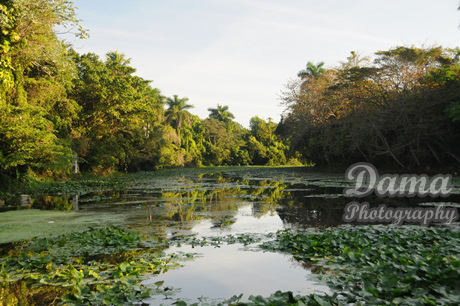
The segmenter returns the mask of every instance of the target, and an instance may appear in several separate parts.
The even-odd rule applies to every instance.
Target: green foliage
[[[21,166],[30,166],[37,169],[65,170],[70,167],[70,159],[71,153],[70,148],[52,132],[53,128],[53,124],[44,117],[45,113],[41,107],[5,105],[7,106],[0,106],[0,168],[4,170],[9,170],[17,168]]]
[[[230,108],[227,106],[222,106],[218,104],[216,108],[208,108],[209,113],[210,111],[209,118],[213,118],[218,120],[220,121],[227,122],[234,118],[234,116],[228,109]]]
[[[1,30],[0,37],[0,76],[0,93],[2,97],[1,104],[4,104],[4,93],[9,90],[14,86],[14,79],[12,59],[10,55],[11,47],[19,40],[19,36],[17,32],[17,25],[14,6],[12,1],[8,1],[5,3],[0,5],[0,14],[1,12],[0,25]]]
[[[194,237],[180,237],[173,239],[169,241],[170,245],[175,245],[188,244],[194,246],[192,247],[199,246],[211,246],[218,247],[225,243],[228,245],[235,244],[242,244],[245,246],[256,243],[260,242],[263,238],[259,235],[251,234],[239,234],[237,235],[231,235],[212,237],[204,237],[200,238]]]
[[[318,77],[325,72],[325,69],[323,68],[324,64],[324,62],[319,62],[318,64],[314,64],[314,63],[310,61],[306,64],[306,68],[303,70],[299,71],[298,75],[301,79],[305,79],[314,78]]]
[[[389,50],[377,52],[373,63],[353,52],[341,66],[325,70],[313,77],[303,78],[290,83],[283,95],[286,111],[278,132],[291,144],[291,152],[298,151],[307,159],[321,165],[339,166],[359,161],[366,161],[377,165],[404,168],[420,168],[435,166],[450,166],[459,163],[460,148],[457,144],[456,135],[458,128],[458,104],[460,100],[459,81],[459,50],[439,47],[424,48],[408,47],[397,47]]]
[[[157,242],[139,238],[138,234],[129,232],[117,227],[110,227],[99,229],[91,229],[83,233],[66,235],[53,239],[43,239],[32,241],[10,252],[10,255],[0,258],[1,302],[9,301],[16,305],[22,297],[31,302],[40,299],[44,304],[59,301],[68,305],[75,305],[88,304],[94,305],[121,304],[134,304],[150,295],[150,289],[140,284],[142,275],[149,273],[158,274],[176,266],[171,257],[156,253],[152,247],[158,246]],[[34,293],[24,296],[24,290],[19,290],[24,286]]]
[[[18,172],[23,175],[29,169],[40,172],[66,172],[70,167],[70,147],[67,138],[79,106],[67,98],[67,93],[74,75],[74,65],[67,52],[67,48],[57,37],[53,29],[56,25],[67,26],[79,26],[72,3],[67,1],[29,0],[5,1],[0,7],[1,15],[0,21],[2,30],[0,38],[0,73],[1,77],[0,92],[0,172],[12,175]],[[78,35],[85,35],[84,31],[80,31]]]
[[[190,114],[186,111],[194,107],[186,102],[188,102],[188,98],[180,98],[176,95],[174,95],[173,98],[167,98],[166,101],[168,108],[165,113],[166,118],[167,122],[178,130],[186,123],[190,124]]]
[[[250,127],[251,135],[248,142],[249,152],[254,164],[262,165],[266,164],[271,166],[276,165],[281,165],[286,164],[286,159],[285,152],[287,151],[287,147],[285,144],[276,133],[277,125],[270,118],[267,122],[258,117],[253,117],[250,122]]]
[[[454,228],[393,227],[386,226],[363,226],[325,230],[311,234],[287,230],[277,232],[275,241],[263,243],[262,247],[268,250],[285,251],[293,254],[296,259],[318,267],[317,271],[327,271],[330,286],[339,294],[339,298],[347,303],[381,304],[428,305],[442,304],[453,305],[458,302],[460,289],[458,282],[460,275],[460,232]]]
[[[285,305],[300,306],[308,305],[313,306],[326,306],[339,305],[336,300],[334,296],[322,296],[314,294],[306,296],[297,295],[295,296],[291,291],[285,292],[278,291],[268,297],[250,295],[247,302],[241,302],[242,297],[243,299],[243,294],[236,296],[236,295],[222,302],[210,304],[212,305],[221,306],[225,305],[248,306],[281,306]],[[194,306],[201,305],[197,303],[189,304],[184,301],[180,300],[176,302],[176,305],[185,306],[189,305]]]

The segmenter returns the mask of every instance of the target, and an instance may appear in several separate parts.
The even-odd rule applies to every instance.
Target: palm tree
[[[194,106],[190,104],[187,104],[189,98],[179,98],[178,95],[174,95],[173,98],[167,98],[166,101],[168,108],[165,112],[165,115],[167,123],[174,127],[178,130],[183,124],[190,121],[190,113],[186,110],[193,108]]]
[[[309,61],[306,65],[306,69],[299,71],[298,76],[299,77],[303,79],[312,78],[316,78],[318,77],[325,72],[325,69],[323,68],[324,64],[324,62],[320,62],[317,64],[312,63],[314,62]]]
[[[136,69],[128,65],[130,64],[130,59],[126,58],[125,54],[114,51],[115,52],[110,52],[106,54],[106,63],[107,67],[113,71],[115,75],[127,75],[136,72]]]
[[[230,112],[228,111],[229,107],[227,106],[222,106],[218,104],[217,103],[217,108],[208,108],[209,113],[210,111],[209,118],[214,118],[220,121],[227,122],[232,119],[234,119],[234,115]]]

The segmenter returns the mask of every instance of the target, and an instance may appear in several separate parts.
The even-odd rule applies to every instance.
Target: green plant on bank
[[[241,302],[244,294],[236,295],[230,298],[220,302],[192,303],[190,304],[183,300],[176,301],[175,305],[180,306],[190,306],[207,305],[222,306],[226,305],[243,306],[285,306],[283,305],[302,306],[306,305],[313,306],[328,306],[337,305],[335,298],[332,296],[321,296],[314,294],[306,295],[308,296],[295,295],[291,292],[284,292],[278,291],[268,297],[250,295],[247,301]]]
[[[43,239],[35,240],[11,250],[8,255],[0,258],[0,302],[9,305],[18,305],[51,304],[62,303],[68,305],[75,305],[88,304],[94,305],[121,304],[134,304],[149,296],[152,290],[140,284],[143,275],[164,273],[169,269],[179,266],[176,262],[181,257],[174,255],[165,255],[160,252],[163,244],[154,240],[140,237],[138,233],[132,233],[117,227],[109,227],[100,229],[91,229],[82,233],[75,233],[66,235],[53,239]],[[184,258],[189,258],[191,254],[186,254]]]
[[[237,244],[242,244],[245,246],[256,243],[261,242],[263,238],[266,238],[265,235],[245,233],[245,234],[230,235],[213,237],[202,237],[198,238],[194,236],[178,237],[169,240],[169,245],[177,245],[188,244],[194,247],[199,246],[203,247],[206,246],[210,246],[219,247],[225,243],[228,245]]]
[[[273,251],[283,251],[292,253],[296,260],[321,267],[318,271],[326,271],[329,285],[338,295],[336,300],[341,303],[357,303],[377,305],[458,305],[460,298],[460,231],[456,228],[439,228],[376,226],[359,226],[323,230],[316,233],[309,233],[290,230],[279,231],[273,241],[263,243],[262,248]]]

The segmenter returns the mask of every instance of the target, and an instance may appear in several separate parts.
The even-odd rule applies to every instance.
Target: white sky
[[[402,45],[429,46],[437,43],[447,47],[457,47],[460,41],[460,13],[456,10],[459,4],[457,0],[321,0],[134,0],[128,1],[110,0],[74,0],[84,27],[90,30],[90,39],[82,41],[71,40],[78,52],[93,52],[101,56],[110,51],[118,50],[126,55],[137,70],[138,75],[151,80],[167,97],[177,93],[180,97],[188,97],[195,108],[191,111],[204,119],[208,114],[207,107],[215,107],[217,103],[228,106],[238,122],[248,127],[251,116],[257,115],[265,119],[270,117],[278,121],[283,110],[279,103],[278,95],[290,78],[294,78],[299,70],[303,69],[307,61],[325,61],[327,66],[333,66],[346,59],[352,49],[370,56],[376,51]]]

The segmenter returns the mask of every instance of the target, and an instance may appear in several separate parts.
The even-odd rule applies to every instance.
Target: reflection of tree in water
[[[283,201],[282,205],[277,210],[278,214],[284,223],[287,224],[299,226],[336,226],[343,223],[342,218],[345,206],[349,201],[349,199],[341,198],[304,197],[304,195],[299,196],[293,195],[291,197],[287,197]]]
[[[230,213],[223,216],[219,216],[218,218],[212,218],[212,222],[213,224],[212,228],[224,228],[229,227],[234,224],[237,220],[233,211],[229,211]]]
[[[342,196],[330,197],[342,189],[319,188],[311,190],[296,191],[285,193],[283,198],[280,202],[281,205],[277,209],[278,214],[285,224],[290,224],[298,226],[335,226],[346,223],[342,219],[345,206],[352,201],[356,201],[361,203],[368,202],[371,207],[377,207],[381,204],[385,204],[389,207],[397,208],[398,207],[414,207],[423,199],[411,198],[383,198],[379,197],[374,194],[361,199],[355,198],[350,198]]]
[[[237,177],[232,175],[211,173],[201,175],[196,179],[181,177],[170,181],[152,189],[145,191],[139,189],[129,190],[114,190],[93,192],[80,197],[80,205],[70,196],[47,196],[34,199],[31,207],[41,209],[62,210],[83,209],[110,210],[129,215],[133,218],[161,231],[165,231],[172,226],[185,230],[191,230],[195,220],[209,219],[215,228],[230,227],[236,222],[238,210],[242,205],[252,204],[251,215],[257,219],[269,214],[273,215],[277,213],[285,224],[292,224],[298,226],[335,226],[343,223],[342,218],[345,205],[356,199],[351,199],[343,197],[330,197],[342,193],[344,188],[321,183],[328,182],[321,179],[310,180],[307,185],[301,182],[293,183],[283,183],[278,179],[260,178],[247,176]],[[369,202],[373,207],[383,203],[392,207],[405,206],[412,206],[428,200],[421,198],[379,198],[374,195],[357,201],[362,202]],[[448,198],[429,201],[460,201],[453,195]],[[130,209],[136,207],[142,206],[143,210]]]
[[[47,196],[41,197],[34,199],[32,203],[31,208],[38,209],[47,210],[51,210],[68,211],[72,210],[72,209],[74,205],[72,196],[69,196],[65,195],[63,196]]]
[[[287,184],[280,182],[268,181],[264,180],[259,182],[259,186],[251,189],[252,191],[252,195],[256,195],[258,200],[253,204],[252,211],[254,217],[259,218],[267,214],[274,215],[276,211],[276,208],[281,200],[290,193],[284,191],[288,186]]]
[[[294,185],[268,179],[262,179],[243,177],[238,178],[212,174],[201,176],[200,180],[180,180],[180,185],[160,190],[161,195],[159,205],[144,204],[144,216],[146,223],[153,226],[172,225],[186,229],[191,229],[193,225],[192,221],[207,219],[211,221],[214,227],[228,227],[235,223],[238,210],[241,205],[252,201],[252,217],[260,218],[268,214],[274,215],[278,212],[282,220],[286,223],[312,225],[334,225],[342,223],[341,219],[344,207],[349,200],[323,198],[319,197],[303,198],[308,187],[303,184],[297,186],[302,192],[291,191]],[[91,194],[92,201],[102,201],[117,204],[137,200],[140,195],[136,192],[124,190],[125,191],[96,192]],[[59,197],[45,197],[35,200],[34,207],[44,209],[52,209],[71,210],[73,202],[70,196],[61,196]],[[318,192],[326,192],[324,188]],[[91,203],[86,199],[86,203]],[[122,206],[118,206],[123,210]]]
[[[162,192],[162,196],[164,208],[161,218],[173,221],[184,222],[206,218],[211,220],[214,227],[226,227],[230,226],[236,222],[236,216],[238,209],[242,203],[248,203],[240,199],[248,198],[254,202],[252,213],[254,217],[259,218],[268,213],[274,214],[279,201],[283,198],[284,189],[288,186],[284,183],[267,180],[252,180],[245,178],[240,178],[224,177],[221,175],[202,175],[201,179],[205,179],[210,183],[200,185],[194,182],[193,187],[189,186],[184,186],[179,190]],[[154,217],[149,215],[149,219],[153,221]]]

